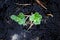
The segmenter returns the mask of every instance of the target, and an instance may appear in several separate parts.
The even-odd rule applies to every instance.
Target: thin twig
[[[29,17],[31,15],[24,15]]]
[[[20,5],[27,6],[32,4],[22,4],[17,3],[15,4]]]
[[[26,16],[26,20],[31,16],[29,15],[24,15]]]
[[[53,14],[47,14],[47,16],[49,16],[53,17]]]
[[[41,1],[37,0],[36,1],[37,3],[45,9],[47,9],[42,3]]]
[[[26,24],[31,24],[31,22],[29,21],[27,21]]]
[[[32,20],[29,27],[27,30],[29,30],[34,24],[33,25]]]
[[[33,23],[32,23],[27,30],[29,30],[33,25]]]
[[[29,17],[28,15],[26,18],[26,21]]]

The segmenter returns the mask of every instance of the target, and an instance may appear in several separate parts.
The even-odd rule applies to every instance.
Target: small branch
[[[26,18],[26,21],[29,17],[28,15]]]
[[[34,24],[33,25],[32,20],[29,27],[27,30],[29,30]]]
[[[24,15],[29,17],[31,15]]]
[[[15,4],[20,5],[27,6],[32,4],[22,4],[17,3]]]
[[[31,22],[29,21],[27,21],[26,24],[31,24]]]
[[[32,23],[27,30],[29,30],[33,25],[33,23]]]
[[[49,16],[53,17],[53,15],[51,14],[47,14],[47,16]]]
[[[37,3],[45,9],[47,9],[42,3],[41,1],[37,0],[36,1]]]
[[[29,15],[24,15],[26,16],[26,20],[31,16]]]

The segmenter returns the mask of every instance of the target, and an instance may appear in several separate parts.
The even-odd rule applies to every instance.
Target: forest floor
[[[12,36],[14,35],[18,35],[19,36],[17,40],[60,40],[60,0],[42,0],[42,2],[44,2],[46,4],[47,10],[46,10],[40,6],[34,1],[24,0],[0,0],[0,39],[7,40],[12,40]],[[45,24],[45,22],[41,22],[41,24],[39,25],[33,25],[33,26],[29,31],[25,30],[29,27],[29,25],[25,26],[19,25],[15,22],[10,19],[11,14],[12,15],[16,15],[20,12],[24,12],[22,13],[30,15],[31,12],[35,12],[35,11],[39,12],[43,17],[44,21],[46,18],[46,14],[50,12],[51,12],[52,15],[53,13],[53,17],[49,17],[46,22]],[[19,3],[28,3],[32,5],[26,6],[22,6],[15,4],[17,3],[21,4]],[[34,5],[31,4],[35,3],[34,4]]]

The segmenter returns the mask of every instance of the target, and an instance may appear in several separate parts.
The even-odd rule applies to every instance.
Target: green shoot
[[[23,13],[19,13],[19,15],[18,16],[14,15],[11,15],[11,17],[9,17],[20,25],[25,25],[25,17]]]
[[[35,12],[35,14],[32,14],[29,19],[29,20],[33,22],[33,24],[37,25],[41,23],[42,17],[38,12]]]
[[[21,12],[20,11],[19,15],[15,16],[17,15],[12,15],[9,17],[20,25],[24,25],[29,24],[30,25],[28,29],[28,30],[35,24],[36,25],[41,24],[42,19],[42,15],[41,15],[37,12],[36,12],[33,14],[29,15],[25,15]],[[26,20],[29,18],[29,20],[27,22]]]

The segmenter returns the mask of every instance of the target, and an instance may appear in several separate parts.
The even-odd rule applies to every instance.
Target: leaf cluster
[[[26,24],[26,20],[25,15],[21,12],[20,11],[19,15],[15,16],[17,15],[12,15],[9,17],[20,25],[25,25]],[[35,14],[30,15],[29,20],[30,21],[34,24],[36,25],[40,24],[42,19],[42,15],[41,15],[37,12],[33,13]]]

